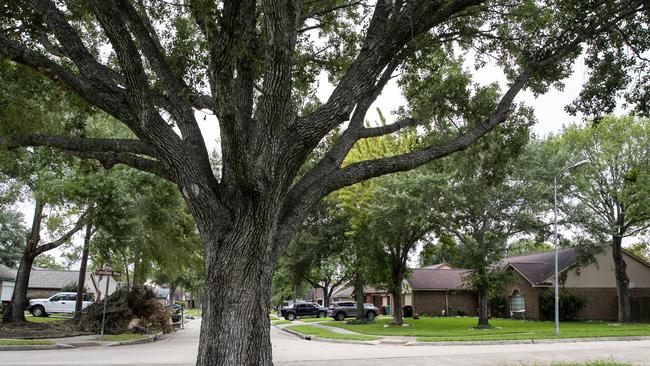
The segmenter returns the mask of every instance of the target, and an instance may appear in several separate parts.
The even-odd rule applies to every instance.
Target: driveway
[[[271,332],[274,358],[276,366],[319,365],[352,365],[393,366],[397,364],[418,366],[425,365],[547,365],[554,361],[614,360],[639,365],[650,365],[650,340],[635,341],[502,345],[458,346],[413,346],[341,344],[302,340],[287,334],[273,327]],[[196,357],[200,322],[196,320],[187,324],[186,329],[153,343],[114,347],[93,347],[69,349],[34,351],[8,351],[0,353],[0,364],[4,366],[15,365],[134,365],[142,366],[152,365],[193,365]]]

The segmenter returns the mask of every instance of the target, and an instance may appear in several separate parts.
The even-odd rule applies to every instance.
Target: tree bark
[[[626,269],[627,266],[623,258],[622,243],[622,235],[613,235],[612,240],[612,252],[615,269],[615,274],[617,286],[618,310],[618,321],[622,323],[631,322],[630,292],[629,287],[629,277],[627,276]]]
[[[393,323],[399,325],[403,324],[402,299],[402,281],[401,276],[396,276],[393,280],[393,290],[391,294],[393,298]]]
[[[26,321],[24,312],[28,305],[27,297],[26,296],[32,267],[35,256],[28,253],[25,253],[21,258],[16,278],[14,290],[9,310],[5,313],[3,321],[6,322],[20,323]]]
[[[85,286],[85,281],[87,269],[87,265],[89,254],[89,249],[91,238],[93,234],[92,226],[92,219],[86,224],[86,231],[84,239],[84,242],[80,267],[78,280],[77,284],[78,284],[76,300],[75,307],[75,313],[81,312],[83,305],[83,298]]]
[[[363,277],[361,273],[357,272],[355,277],[354,294],[355,292],[356,310],[357,315],[356,318],[358,320],[365,320],[364,303],[365,300],[364,295],[364,282]]]
[[[270,324],[269,320],[271,279],[276,259],[269,250],[275,237],[274,224],[269,224],[273,219],[273,214],[261,208],[257,207],[249,210],[242,208],[243,213],[228,234],[220,238],[216,237],[216,231],[201,230],[212,226],[198,225],[204,241],[206,267],[205,294],[202,306],[203,315],[197,362],[197,366],[237,365],[248,366],[259,365],[263,366],[272,365],[272,352],[270,340]],[[191,209],[197,210],[202,208],[192,202]],[[204,213],[199,218],[208,216]]]
[[[488,292],[486,288],[480,287],[477,292],[478,292],[478,321],[477,328],[489,328],[488,309]]]

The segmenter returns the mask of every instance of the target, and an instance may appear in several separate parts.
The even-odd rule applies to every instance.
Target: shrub
[[[493,317],[505,317],[506,313],[506,309],[507,301],[505,297],[494,297],[489,299],[489,304],[490,312]]]
[[[463,308],[457,308],[456,311],[456,315],[459,316],[463,317],[467,315],[467,311]]]
[[[567,320],[575,320],[578,314],[584,307],[587,303],[586,299],[582,296],[571,292],[567,292],[564,288],[560,293],[559,300],[559,310],[560,320],[566,321]],[[540,313],[544,319],[554,319],[554,292],[548,289],[540,298]]]
[[[9,304],[4,303],[0,303],[0,322],[4,317],[5,313],[9,310],[10,306]]]

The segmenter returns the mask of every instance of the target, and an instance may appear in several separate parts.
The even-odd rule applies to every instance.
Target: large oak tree
[[[382,0],[374,1],[251,0],[221,1],[191,0],[179,2],[135,0],[34,0],[4,2],[0,10],[0,55],[31,68],[132,129],[134,139],[109,139],[12,133],[3,138],[4,146],[48,146],[102,162],[107,168],[120,163],[164,177],[178,185],[199,229],[205,248],[206,285],[198,365],[268,365],[272,363],[268,317],[270,280],[273,266],[310,208],[329,192],[372,177],[411,169],[465,148],[509,117],[515,96],[526,87],[540,94],[570,73],[573,61],[584,49],[590,52],[593,69],[603,65],[598,56],[606,55],[608,60],[625,59],[625,66],[634,66],[634,52],[616,52],[621,49],[645,50],[648,2],[603,0],[581,1]],[[431,122],[408,117],[382,127],[364,127],[365,113],[399,68],[417,67],[419,56],[438,51],[451,58],[456,51],[473,48],[479,56],[493,55],[510,80],[494,109],[477,123],[466,123],[462,115],[452,120],[459,128],[424,147],[399,155],[341,165],[350,148],[360,139],[392,133],[402,128]],[[214,113],[218,120],[223,167],[218,177],[214,175],[196,117],[196,109]],[[337,128],[344,130],[322,159],[308,170],[300,168],[324,137]],[[319,73],[324,70],[336,87],[327,100],[319,104],[314,97],[314,88]],[[607,83],[607,73],[595,73],[600,78],[589,87],[612,95],[633,80],[618,80],[614,87]],[[645,92],[627,93],[632,102],[646,101]],[[432,107],[445,105],[447,97],[431,100]],[[578,104],[577,109],[594,106]]]

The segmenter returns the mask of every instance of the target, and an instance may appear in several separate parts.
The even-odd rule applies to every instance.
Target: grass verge
[[[286,328],[303,334],[312,335],[317,337],[333,339],[346,340],[351,340],[370,341],[375,340],[381,338],[379,337],[365,335],[347,334],[338,333],[325,329],[308,325],[294,325]]]
[[[104,335],[103,340],[102,338],[103,341],[118,342],[136,340],[144,339],[148,337],[145,336],[140,334],[128,333],[124,333],[126,334],[118,334]],[[97,337],[96,340],[100,340],[100,337]]]
[[[275,320],[271,320],[271,323],[275,325],[288,324],[293,322],[287,320],[281,319],[277,319]]]
[[[202,315],[202,310],[197,308],[185,308],[183,311],[185,316],[186,315],[190,315],[196,318],[197,317],[201,317]]]
[[[331,320],[331,318],[327,319],[328,318],[318,318],[316,317],[312,318],[306,317],[308,318],[302,318],[298,319],[299,321],[304,322],[322,322],[326,321]]]
[[[562,362],[556,363],[552,363],[551,366],[632,366],[631,364],[627,363],[620,363],[612,361],[588,361],[584,363],[566,363]]]
[[[62,316],[56,316],[40,317],[36,317],[32,316],[30,312],[25,312],[25,317],[26,321],[34,323],[47,323],[63,321],[70,319],[72,317]]]
[[[324,324],[370,335],[387,336],[408,336],[417,337],[418,341],[428,342],[445,341],[476,341],[545,339],[554,338],[554,322],[524,321],[505,319],[490,319],[491,329],[474,329],[478,319],[471,317],[463,317],[459,318],[423,318],[416,320],[409,318],[405,319],[406,327],[390,325],[390,319],[380,319],[371,324],[359,325],[350,325],[343,322],[328,322]],[[650,324],[622,324],[603,322],[561,322],[560,327],[561,338],[581,338],[604,337],[633,336],[650,336]]]
[[[52,341],[46,340],[21,339],[0,339],[0,346],[26,345],[51,345],[55,344]]]

